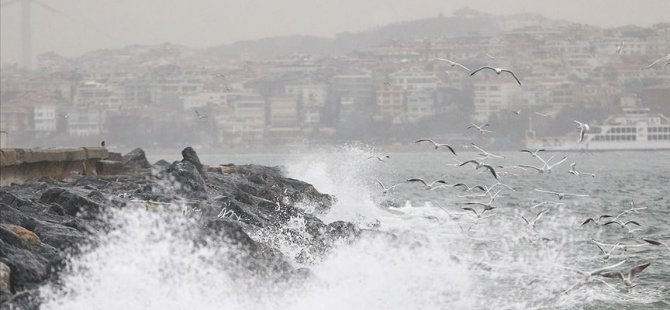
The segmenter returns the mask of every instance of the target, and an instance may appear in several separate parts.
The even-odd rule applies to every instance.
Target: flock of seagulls
[[[490,161],[506,158],[488,151],[474,143],[462,147],[472,149],[478,157],[461,160],[458,156],[464,156],[456,148],[454,144],[439,142],[429,138],[415,140],[414,144],[426,144],[434,151],[444,150],[455,163],[448,165],[457,169],[467,166],[474,167],[475,173],[484,172],[495,180],[494,184],[488,186],[484,184],[467,184],[463,182],[448,183],[446,177],[433,180],[417,177],[410,178],[388,187],[377,178],[376,182],[385,196],[404,184],[419,184],[423,190],[431,191],[442,190],[458,190],[468,194],[455,197],[467,200],[458,202],[462,215],[473,215],[472,224],[467,230],[459,223],[463,234],[469,234],[473,226],[485,219],[496,216],[495,211],[499,206],[498,201],[505,191],[517,191],[507,184],[502,169],[513,168],[519,169],[522,173],[527,170],[534,170],[540,174],[549,175],[559,166],[568,160],[568,156],[564,156],[554,162],[554,156],[545,158],[546,149],[523,149],[519,152],[528,154],[530,159],[538,161],[538,165],[522,164],[507,166],[496,165]],[[652,262],[644,262],[621,269],[619,268],[628,262],[624,260],[616,264],[589,271],[572,270],[587,277],[563,292],[567,293],[579,286],[594,282],[598,282],[615,289],[619,287],[629,291],[637,285],[633,282],[637,275],[650,266]],[[530,236],[545,241],[552,240],[544,237],[540,238],[536,230],[541,224],[545,215],[551,212],[552,207],[565,206],[567,201],[571,199],[576,200],[590,197],[589,193],[571,193],[559,190],[535,188],[530,193],[536,193],[537,198],[552,196],[554,200],[544,200],[529,207],[530,210],[541,208],[530,215],[524,214],[520,215],[520,224],[524,224]],[[647,208],[633,206],[615,215],[606,214],[596,215],[574,224],[587,229],[606,229],[612,233],[622,232],[624,236],[634,236],[641,228],[642,224],[636,219],[629,217]],[[592,240],[598,251],[597,258],[605,262],[613,257],[624,255],[627,249],[646,247],[660,247],[670,250],[670,245],[651,238],[641,238],[639,243],[627,244],[620,242],[613,244]],[[577,170],[577,162],[571,162],[568,175],[579,176],[587,175],[595,178],[596,174]],[[492,133],[489,124],[472,124],[465,129],[474,129],[481,133]],[[580,141],[584,139],[585,132],[590,130],[588,124],[576,121],[580,130]],[[389,155],[368,157],[380,161],[391,159]],[[453,219],[452,213],[438,204]],[[612,283],[613,280],[618,280],[621,284]],[[453,66],[460,65],[456,62]]]

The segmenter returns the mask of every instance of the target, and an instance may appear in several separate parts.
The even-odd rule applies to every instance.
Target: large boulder
[[[122,156],[122,161],[125,168],[131,171],[134,170],[151,168],[151,165],[147,159],[144,151],[140,148],[137,148]]]
[[[206,197],[206,189],[205,180],[198,170],[195,165],[188,161],[176,161],[167,168],[166,172],[169,177],[175,184],[174,184],[178,192],[190,197]]]
[[[185,147],[187,148],[183,149],[181,153],[183,158],[181,162],[188,162],[194,165],[200,174],[204,177],[204,173],[203,166],[199,159],[198,155],[192,147]]]

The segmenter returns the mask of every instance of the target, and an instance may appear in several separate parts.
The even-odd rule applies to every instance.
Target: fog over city
[[[670,309],[670,11],[669,0],[0,0],[0,309],[61,310],[264,310],[623,309]]]
[[[308,1],[121,1],[7,0],[2,2],[2,125],[4,145],[49,147],[108,141],[108,145],[123,148],[146,142],[154,147],[170,147],[190,142],[206,147],[225,146],[227,150],[246,150],[306,143],[339,143],[355,141],[401,149],[404,141],[422,136],[447,137],[466,143],[475,139],[486,139],[495,147],[517,147],[538,139],[552,139],[577,133],[570,123],[577,114],[589,122],[599,122],[622,113],[622,107],[649,107],[651,113],[670,113],[663,95],[668,93],[668,67],[663,63],[645,68],[670,51],[668,16],[670,2],[662,0],[632,1],[531,1],[325,1],[315,5]],[[520,85],[508,76],[483,71],[472,77],[468,72],[485,65],[499,66],[514,71]],[[487,123],[499,133],[494,139],[465,129],[473,123]],[[452,66],[445,59],[457,62],[467,70]]]

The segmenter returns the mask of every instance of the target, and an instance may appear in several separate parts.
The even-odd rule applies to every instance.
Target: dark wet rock
[[[28,309],[40,307],[36,289],[47,281],[57,281],[58,273],[64,266],[67,256],[77,252],[81,245],[93,246],[105,238],[105,233],[109,228],[105,220],[106,209],[114,208],[143,207],[149,212],[161,208],[161,204],[179,201],[185,206],[185,211],[175,216],[188,216],[199,222],[199,230],[183,238],[192,238],[196,245],[226,249],[234,246],[237,250],[224,252],[223,263],[234,262],[250,273],[239,277],[260,275],[282,283],[305,281],[312,276],[308,269],[295,269],[290,262],[294,260],[302,264],[310,264],[339,244],[373,232],[362,231],[351,223],[337,222],[326,225],[314,214],[308,214],[296,204],[304,203],[314,207],[316,213],[327,212],[334,202],[334,197],[320,193],[310,184],[286,177],[280,168],[251,165],[225,165],[214,167],[203,166],[194,150],[188,147],[182,152],[183,160],[172,163],[158,162],[151,169],[142,150],[136,149],[123,157],[124,169],[134,169],[129,174],[88,176],[65,182],[44,178],[23,184],[0,188],[0,261],[10,268],[12,276],[9,292],[0,292],[0,310],[10,305],[18,309]],[[258,233],[265,235],[282,234],[305,249],[296,257],[288,258],[270,244],[251,239]],[[304,223],[302,228],[287,224]]]
[[[40,197],[40,202],[47,204],[57,204],[61,206],[66,214],[72,216],[84,216],[82,217],[90,216],[100,211],[101,206],[93,201],[62,188],[50,188],[43,193]]]
[[[202,176],[204,176],[204,172],[202,163],[201,163],[197,154],[193,148],[191,147],[187,147],[183,149],[181,153],[183,158],[181,162],[188,162],[194,165],[198,171]]]
[[[178,193],[181,193],[187,196],[203,196],[206,191],[205,181],[195,165],[187,161],[178,161],[173,163],[166,169],[166,173],[174,183]]]
[[[144,151],[140,148],[137,148],[122,156],[122,161],[125,168],[131,171],[135,170],[151,168],[151,165],[147,159]]]

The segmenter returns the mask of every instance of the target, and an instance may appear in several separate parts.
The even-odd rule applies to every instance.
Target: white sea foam
[[[344,147],[290,158],[285,165],[290,176],[313,184],[319,191],[335,195],[339,199],[329,214],[321,216],[324,221],[345,220],[376,227],[385,233],[366,233],[354,244],[341,244],[325,257],[304,258],[308,234],[301,234],[305,225],[298,217],[290,222],[291,234],[280,231],[252,234],[252,238],[260,240],[282,251],[297,267],[308,266],[316,277],[304,284],[286,287],[276,287],[253,277],[242,277],[230,255],[234,248],[195,247],[192,233],[195,223],[174,212],[147,212],[141,208],[114,213],[110,220],[115,228],[100,239],[97,246],[72,259],[59,285],[49,285],[42,288],[46,309],[305,309],[533,309],[556,308],[569,309],[596,306],[605,301],[613,306],[656,302],[665,298],[661,290],[649,286],[641,287],[632,294],[619,292],[596,282],[588,283],[566,294],[564,290],[583,279],[566,267],[589,269],[603,263],[593,256],[598,252],[583,240],[589,240],[586,231],[575,231],[575,209],[555,208],[546,213],[534,231],[528,230],[519,215],[531,216],[539,210],[516,209],[525,203],[513,197],[490,218],[478,220],[451,201],[441,204],[447,211],[437,208],[431,203],[403,201],[389,213],[378,206],[379,199],[386,199],[372,181],[388,168],[387,164],[367,159],[373,152],[359,147]],[[423,195],[415,190],[412,195]]]

